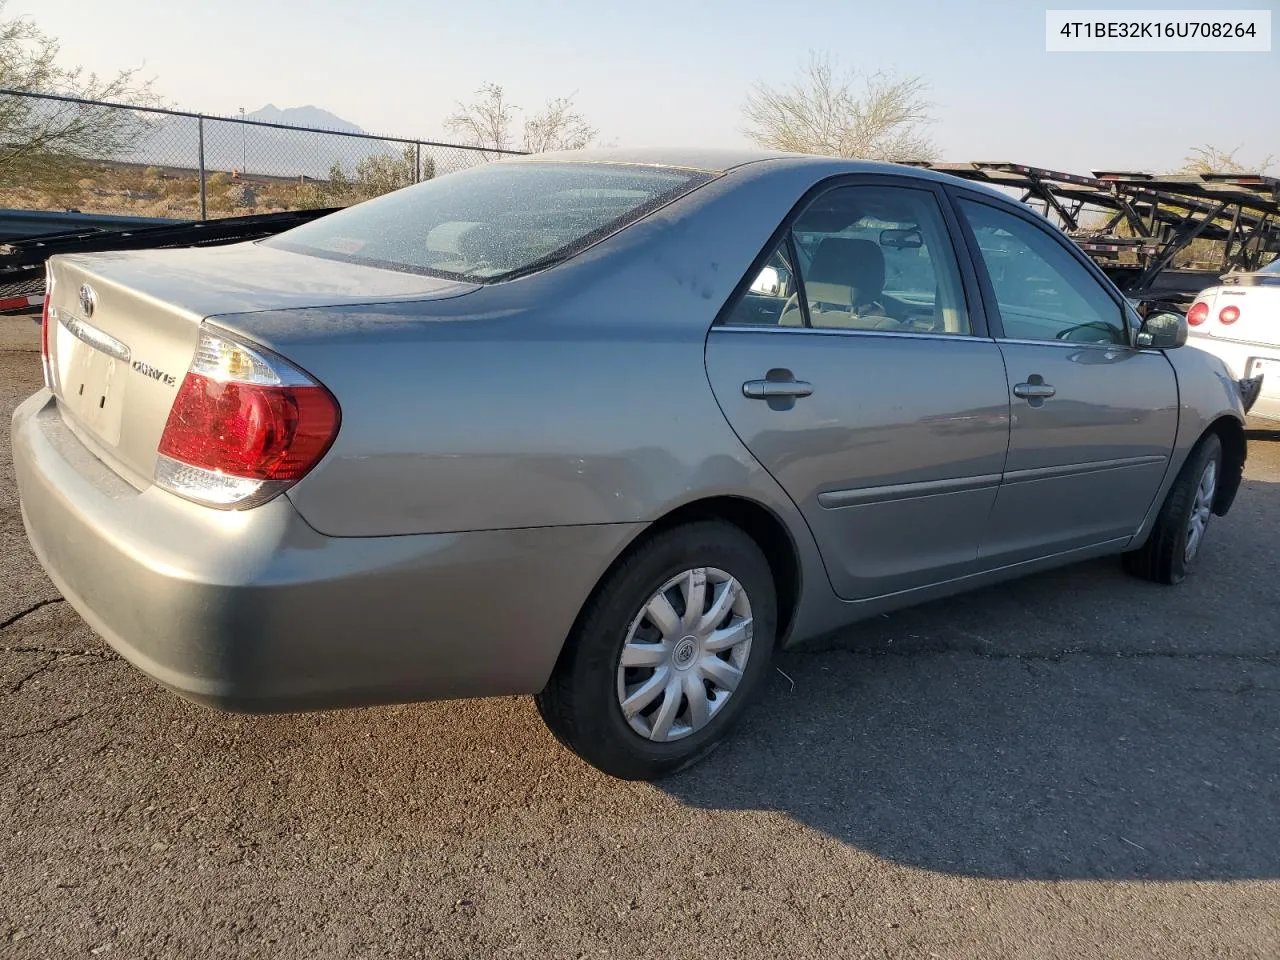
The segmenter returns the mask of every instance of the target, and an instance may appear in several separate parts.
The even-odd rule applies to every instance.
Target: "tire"
[[[1211,432],[1203,438],[1188,457],[1166,497],[1147,542],[1140,548],[1123,555],[1124,566],[1128,572],[1141,578],[1164,584],[1178,584],[1185,578],[1199,555],[1212,513],[1212,498],[1215,494],[1221,477],[1223,453],[1220,438]],[[1194,549],[1190,550],[1193,510],[1201,513],[1202,525]],[[1213,468],[1208,507],[1203,503],[1202,485],[1211,464]]]
[[[634,547],[606,576],[582,612],[545,689],[535,697],[541,717],[560,742],[600,771],[623,780],[653,780],[669,775],[698,762],[720,744],[757,693],[770,664],[777,631],[776,592],[770,566],[755,541],[732,523],[710,520],[690,523],[654,534]],[[735,599],[725,616],[706,628],[714,613],[686,620],[683,600],[697,589],[697,570],[704,571],[704,610],[727,595]],[[696,716],[687,692],[705,691],[706,711]],[[628,659],[645,658],[643,666],[622,668],[623,646],[630,640]],[[638,712],[634,704],[659,687],[661,691]],[[664,586],[670,614],[655,597]],[[624,698],[632,705],[632,719],[624,713]],[[718,648],[736,637],[740,639],[729,649]],[[658,622],[666,621],[669,629],[660,632]],[[650,620],[649,607],[661,614]],[[708,663],[713,656],[726,666]],[[731,690],[718,684],[735,682]],[[651,667],[648,658],[662,661]]]

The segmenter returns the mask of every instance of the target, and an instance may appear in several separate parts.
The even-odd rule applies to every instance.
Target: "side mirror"
[[[750,286],[750,292],[768,296],[778,296],[781,288],[781,279],[778,271],[775,267],[765,266]]]
[[[1144,319],[1136,337],[1136,344],[1138,348],[1169,349],[1184,346],[1188,337],[1188,324],[1185,315],[1168,311],[1158,311],[1150,314]]]

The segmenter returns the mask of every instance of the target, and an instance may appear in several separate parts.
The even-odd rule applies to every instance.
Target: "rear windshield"
[[[263,241],[265,245],[316,256],[410,272],[485,282],[525,273],[561,260],[711,178],[706,173],[677,169],[614,164],[537,162],[489,164],[449,174],[349,207]]]

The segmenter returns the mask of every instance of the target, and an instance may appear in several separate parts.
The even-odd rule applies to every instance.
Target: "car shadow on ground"
[[[1246,481],[1237,510],[1214,525],[1196,576],[1174,589],[1129,579],[1114,559],[1088,563],[884,617],[857,626],[819,650],[781,654],[767,692],[734,737],[702,764],[660,785],[683,802],[707,809],[770,809],[892,861],[949,873],[1016,879],[1221,880],[1280,877],[1280,590],[1272,579],[1273,536],[1280,523],[1280,484]]]

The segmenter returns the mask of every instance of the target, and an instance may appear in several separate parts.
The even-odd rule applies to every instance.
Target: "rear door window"
[[[785,237],[736,304],[723,315],[722,323],[733,326],[771,324],[783,327],[968,335],[972,330],[955,253],[937,196],[929,189],[876,185],[854,185],[834,188],[816,197],[795,221],[789,236]]]
[[[753,279],[751,285],[723,320],[724,324],[736,326],[749,325],[776,325],[783,311],[798,288],[797,276],[789,254],[788,245],[784,243],[770,257]]]
[[[838,188],[817,198],[796,220],[793,231],[811,326],[901,332],[969,334],[971,330],[956,259],[937,198],[930,190],[911,188],[862,185]],[[796,322],[796,317],[783,316],[781,323]]]

